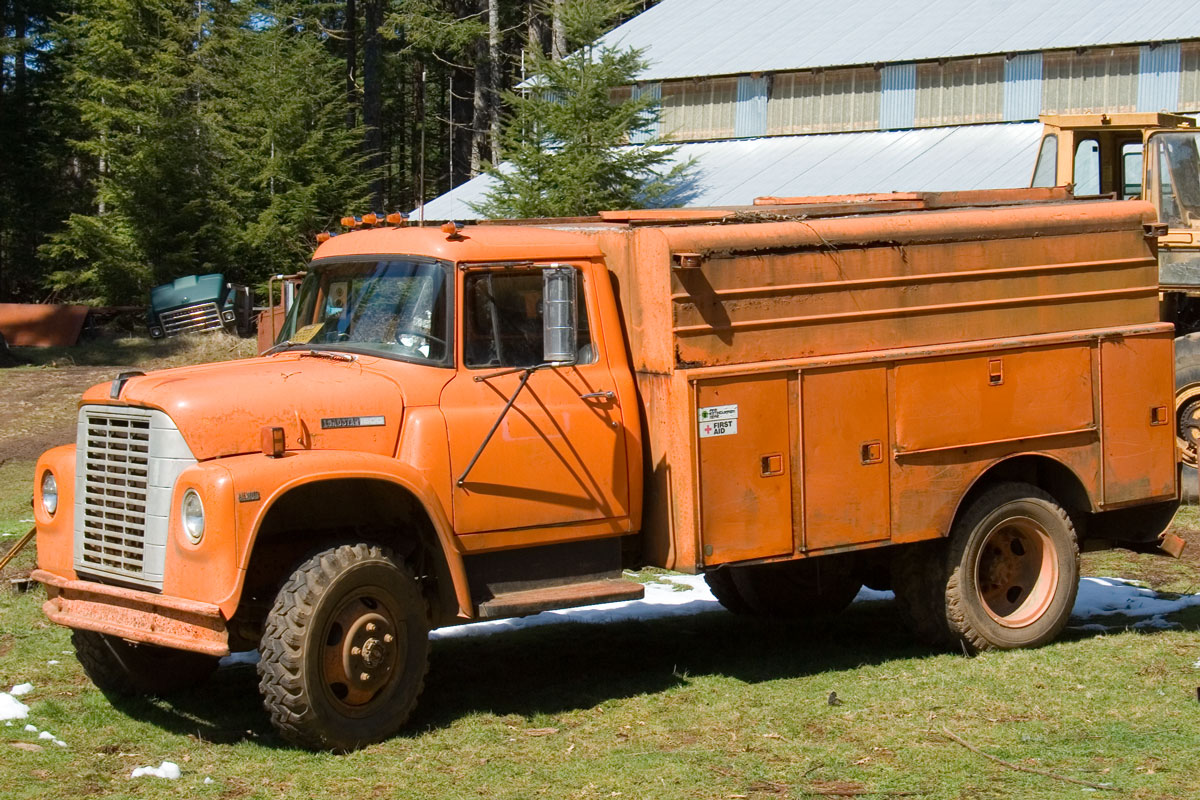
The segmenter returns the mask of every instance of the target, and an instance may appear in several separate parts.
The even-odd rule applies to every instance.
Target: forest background
[[[0,301],[144,304],[149,287],[189,273],[223,272],[232,281],[256,285],[272,274],[298,270],[310,253],[317,232],[333,227],[344,213],[408,211],[500,162],[511,108],[521,102],[517,88],[540,60],[559,61],[586,41],[572,41],[571,15],[576,4],[600,5],[610,27],[652,6],[657,0],[52,0],[0,0]]]

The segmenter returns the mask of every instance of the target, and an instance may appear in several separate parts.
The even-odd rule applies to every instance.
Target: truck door
[[[594,326],[595,308],[588,309],[585,275],[580,278],[578,363],[573,366],[534,370],[462,484],[458,482],[524,376],[513,368],[533,366],[542,361],[542,274],[540,269],[470,269],[462,275],[459,372],[442,393],[441,406],[448,425],[453,485],[454,526],[458,534],[586,523],[628,516],[628,475],[620,404],[607,357]]]

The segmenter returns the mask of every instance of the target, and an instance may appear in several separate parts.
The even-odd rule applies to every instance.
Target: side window
[[[1043,138],[1031,185],[1036,188],[1054,187],[1057,182],[1057,172],[1058,138],[1054,133]]]
[[[1083,139],[1078,144],[1075,151],[1074,168],[1074,195],[1079,196],[1099,195],[1101,191],[1101,174],[1100,149],[1097,139]]]
[[[1136,199],[1142,196],[1143,156],[1143,145],[1141,141],[1127,142],[1121,146],[1121,199]]]
[[[543,333],[542,272],[538,270],[470,273],[466,276],[464,298],[464,365],[471,368],[494,367],[525,367],[540,364],[543,358]],[[583,280],[578,282],[578,364],[591,363],[595,360],[583,291]]]

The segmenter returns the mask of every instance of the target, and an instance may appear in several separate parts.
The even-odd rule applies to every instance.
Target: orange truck
[[[82,396],[76,443],[45,452],[34,476],[39,569],[48,618],[70,628],[80,661],[97,686],[115,692],[166,692],[202,681],[225,653],[258,648],[263,702],[282,737],[301,746],[344,751],[393,735],[410,715],[423,684],[431,628],[642,596],[621,569],[650,565],[705,575],[717,600],[736,613],[806,617],[839,611],[863,585],[894,589],[900,611],[923,638],[967,651],[1041,645],[1062,631],[1077,592],[1080,548],[1178,546],[1162,534],[1177,505],[1178,461],[1173,427],[1172,326],[1159,321],[1154,209],[1146,202],[1080,201],[1053,189],[781,200],[746,208],[611,212],[596,218],[438,228],[379,225],[328,239],[316,251],[276,344],[257,359],[122,375]]]

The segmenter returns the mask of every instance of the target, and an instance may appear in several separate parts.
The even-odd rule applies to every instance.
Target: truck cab
[[[1121,200],[1143,199],[1153,203],[1161,227],[1158,238],[1159,281],[1162,319],[1176,326],[1176,427],[1184,462],[1183,494],[1186,500],[1197,501],[1197,455],[1200,448],[1200,130],[1194,117],[1162,112],[1060,115],[1040,117],[1045,128],[1032,180],[1032,187],[1073,186],[1076,196],[1111,196]]]

